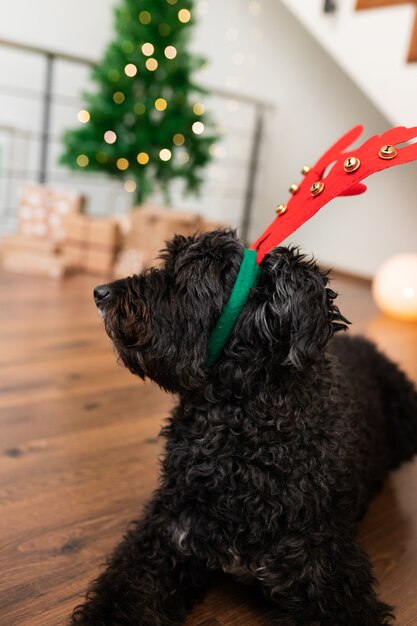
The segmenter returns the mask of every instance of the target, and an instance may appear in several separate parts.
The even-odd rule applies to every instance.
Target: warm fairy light
[[[140,102],[136,102],[133,108],[135,114],[139,115],[143,115],[145,112],[146,108],[144,104]]]
[[[203,115],[205,111],[205,106],[201,103],[198,102],[193,105],[193,111],[195,115]]]
[[[90,118],[90,113],[86,110],[80,110],[78,113],[78,118],[79,122],[84,123],[84,124],[89,122]]]
[[[177,2],[177,0],[167,0],[168,4],[175,5]]]
[[[156,99],[154,104],[155,108],[159,111],[164,111],[167,107],[167,101],[163,98],[159,98],[157,99]]]
[[[141,48],[142,49],[142,53],[147,56],[151,56],[154,52],[154,48],[153,44],[147,42],[143,44]]]
[[[129,165],[129,161],[125,158],[119,158],[116,163],[117,168],[121,170],[125,170],[128,169]]]
[[[142,24],[147,25],[151,22],[152,17],[149,11],[141,11],[139,14],[138,18],[139,20]]]
[[[89,164],[89,160],[88,156],[84,154],[80,154],[77,158],[77,165],[80,167],[85,167]]]
[[[117,82],[120,78],[120,73],[115,69],[110,69],[107,74],[108,78],[111,82]]]
[[[172,154],[170,150],[166,148],[162,149],[161,149],[159,153],[159,156],[162,161],[169,161],[171,158]]]
[[[236,52],[233,56],[233,58],[232,59],[234,64],[239,66],[244,64],[245,58],[245,57],[243,53],[241,52]]]
[[[189,22],[191,18],[191,14],[189,10],[187,9],[181,9],[178,13],[178,18],[180,22],[185,23]]]
[[[185,151],[181,151],[178,155],[178,161],[182,164],[186,164],[189,160],[189,154],[184,150]]]
[[[117,141],[117,136],[115,132],[111,130],[109,130],[104,133],[104,139],[106,143],[111,144],[115,143],[116,139]]]
[[[150,71],[154,71],[158,68],[158,64],[157,60],[153,58],[148,58],[145,64],[148,70]]]
[[[194,122],[192,126],[192,129],[195,134],[199,135],[203,133],[205,129],[205,127],[203,123],[198,121],[199,122]]]
[[[117,104],[122,104],[125,100],[125,96],[122,92],[118,91],[113,94],[113,101]]]
[[[176,133],[173,137],[173,143],[178,146],[184,145],[185,139],[184,135],[180,133]]]
[[[132,64],[134,63],[130,63],[126,65],[124,69],[125,73],[128,77],[132,77],[136,76],[138,70],[137,69],[136,65]]]
[[[140,152],[137,156],[137,160],[140,165],[146,165],[149,161],[149,155],[145,152]]]
[[[165,48],[164,53],[166,57],[166,58],[171,60],[175,58],[177,54],[177,51],[175,47],[170,45]]]
[[[261,9],[261,5],[258,1],[254,0],[255,1],[250,2],[249,6],[249,10],[250,14],[256,16],[260,14]]]
[[[133,180],[126,180],[124,184],[124,187],[127,192],[131,193],[135,191],[137,187],[136,182]]]

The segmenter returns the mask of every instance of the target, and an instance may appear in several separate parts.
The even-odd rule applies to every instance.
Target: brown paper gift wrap
[[[42,185],[28,184],[23,188],[20,200],[19,211],[19,233],[24,236],[33,237],[48,238],[57,241],[61,241],[64,237],[63,218],[67,215],[79,213],[83,210],[84,200],[82,196],[70,190],[58,189],[52,189]]]
[[[200,229],[201,219],[199,214],[183,212],[162,207],[156,207],[145,205],[134,210],[132,214],[132,229],[130,234],[127,239],[126,247],[134,247],[143,251],[146,266],[151,263],[155,264],[155,259],[161,249],[165,247],[165,242],[170,239],[176,234],[187,236],[194,234]]]
[[[112,269],[117,249],[119,236],[118,231],[118,226],[115,220],[107,218],[93,218],[81,215],[69,215],[64,219],[65,237],[63,245],[63,249],[66,256],[74,266],[85,271],[100,274],[108,274]]]
[[[61,278],[70,273],[73,269],[70,262],[61,254],[47,253],[39,251],[28,251],[15,249],[17,250],[5,250],[2,255],[2,265],[4,269],[18,273],[32,275],[47,276],[53,278]]]
[[[32,237],[19,234],[7,236],[0,241],[1,251],[26,251],[31,252],[35,251],[53,254],[59,251],[59,245],[57,242],[45,237]]]

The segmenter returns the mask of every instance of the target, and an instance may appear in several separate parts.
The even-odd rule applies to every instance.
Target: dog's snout
[[[105,284],[97,286],[94,290],[94,300],[97,307],[101,306],[107,300],[108,300],[111,294],[111,289],[110,285],[106,284]]]

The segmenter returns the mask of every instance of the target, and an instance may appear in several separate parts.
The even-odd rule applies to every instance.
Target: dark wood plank
[[[65,623],[70,611],[80,599],[88,582],[96,576],[106,556],[121,537],[129,522],[140,515],[141,508],[156,486],[161,445],[157,435],[174,400],[151,383],[143,384],[118,365],[92,301],[91,292],[96,280],[87,276],[77,276],[60,283],[49,280],[0,274],[0,572],[0,623],[9,626],[55,626]],[[400,626],[417,626],[417,500],[414,496],[417,485],[417,462],[408,464],[390,478],[383,493],[376,499],[361,529],[361,540],[371,555],[384,599],[395,604]],[[376,312],[366,283],[335,277],[341,309],[353,322],[352,332],[363,332],[373,339],[417,381],[417,327],[386,319]],[[224,575],[214,580],[205,602],[197,607],[187,621],[187,626],[266,626],[268,622],[267,608],[251,589],[236,584]]]

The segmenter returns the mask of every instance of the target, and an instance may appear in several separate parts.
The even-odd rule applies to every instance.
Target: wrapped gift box
[[[11,235],[6,237],[1,240],[1,249],[4,251],[32,251],[43,252],[52,254],[59,251],[59,243],[45,237],[32,237],[19,234]]]
[[[88,272],[100,274],[107,274],[112,270],[119,242],[119,233],[117,221],[109,218],[94,218],[81,215],[67,215],[63,222],[65,234],[65,238],[62,245],[65,256],[70,260],[73,266]]]
[[[82,212],[84,204],[84,197],[70,190],[60,189],[54,189],[41,185],[28,185],[23,188],[20,200],[19,211],[19,233],[26,236],[48,238],[57,241],[63,240],[65,233],[63,227],[63,219],[65,215],[76,214]]]
[[[132,226],[130,234],[126,238],[126,247],[133,247],[141,250],[144,255],[144,263],[147,265],[154,263],[155,259],[159,252],[164,246],[166,241],[172,238],[176,234],[180,234],[188,237],[201,229],[201,218],[198,214],[183,212],[162,207],[156,207],[145,205],[134,210],[132,214]]]
[[[18,273],[33,275],[46,276],[54,278],[61,278],[70,273],[73,269],[70,261],[62,254],[58,254],[39,251],[29,251],[21,249],[11,250],[5,249],[2,254],[2,264],[4,269]]]

